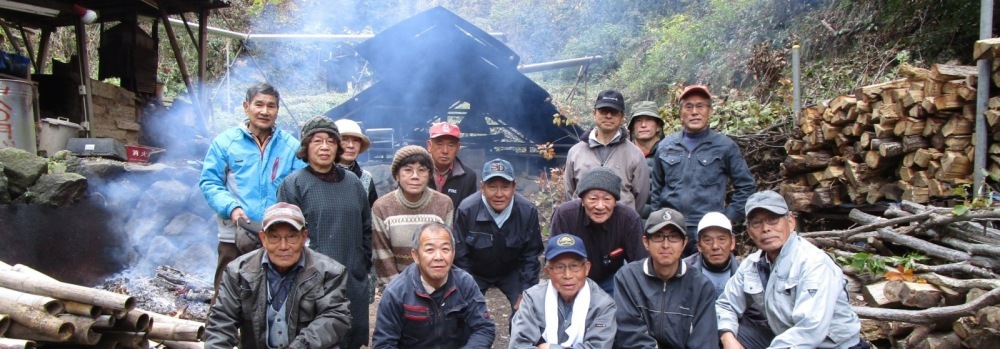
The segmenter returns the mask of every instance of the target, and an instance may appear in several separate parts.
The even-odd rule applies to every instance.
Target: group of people
[[[757,191],[744,158],[733,140],[708,128],[713,109],[708,88],[693,84],[680,94],[682,131],[663,137],[664,122],[654,101],[635,103],[625,129],[625,98],[613,89],[599,93],[593,109],[595,128],[566,154],[565,191],[573,199],[556,206],[551,217],[541,217],[533,203],[517,193],[516,173],[510,162],[499,158],[483,163],[481,178],[456,156],[462,144],[459,126],[445,122],[431,125],[426,146],[408,145],[396,150],[389,169],[399,188],[379,197],[371,173],[358,166],[357,157],[371,146],[356,122],[316,116],[302,126],[298,138],[275,127],[280,94],[267,83],[251,87],[243,104],[248,120],[216,137],[206,155],[200,185],[219,222],[219,260],[206,336],[207,348],[480,348],[491,347],[497,332],[483,297],[489,288],[498,288],[507,298],[511,308],[509,348],[765,348],[770,347],[869,348],[860,335],[860,322],[849,306],[842,271],[827,255],[795,233],[796,219],[781,196],[773,191]],[[733,224],[746,218],[746,232],[759,249],[742,260],[734,254],[736,239]],[[369,307],[377,287],[382,287],[373,334],[369,339]],[[551,238],[543,244],[540,221],[547,218]],[[727,188],[736,189],[727,201]]]

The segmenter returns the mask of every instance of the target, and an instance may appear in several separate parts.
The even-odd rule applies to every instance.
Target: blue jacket
[[[241,207],[251,221],[261,222],[265,209],[276,202],[277,190],[282,180],[289,174],[300,168],[304,168],[306,164],[294,155],[300,146],[298,139],[281,129],[276,129],[262,153],[245,123],[239,126],[231,128],[218,135],[213,141],[205,157],[199,185],[208,204],[223,221],[228,220],[233,209]],[[235,229],[225,229],[220,223],[219,240],[225,242],[233,242],[235,237]]]
[[[420,277],[418,265],[414,263],[407,267],[387,285],[378,306],[375,328],[372,339],[374,348],[490,348],[495,338],[495,325],[488,313],[484,298],[472,276],[460,269],[452,267],[446,283],[432,294],[426,292]]]
[[[650,202],[654,211],[666,207],[672,207],[684,215],[687,226],[696,226],[706,212],[723,212],[734,224],[743,218],[745,204],[750,195],[756,191],[755,181],[738,146],[729,137],[707,129],[708,134],[695,148],[693,152],[689,152],[682,144],[682,132],[675,133],[660,141],[657,151],[657,160],[654,164],[652,178],[652,190]],[[729,204],[726,205],[727,188],[731,182],[735,191]]]

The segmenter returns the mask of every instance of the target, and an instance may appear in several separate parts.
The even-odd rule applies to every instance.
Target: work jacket
[[[511,213],[502,227],[498,227],[490,212],[493,209],[483,202],[482,192],[477,192],[464,200],[456,212],[453,228],[456,242],[454,265],[480,277],[495,278],[514,272],[518,272],[522,291],[538,283],[540,268],[539,256],[543,251],[538,213],[535,205],[519,194],[514,194],[511,200]]]
[[[751,254],[741,264],[736,274],[730,279],[716,304],[719,319],[718,330],[738,333],[738,319],[751,304],[761,304],[770,327],[776,336],[771,343],[771,347],[788,348],[848,348],[859,343],[860,323],[848,300],[846,281],[840,268],[826,253],[792,232],[770,268],[770,275],[766,284],[762,282],[759,269],[765,268],[764,262],[767,257],[760,251]]]
[[[761,310],[761,304],[755,304],[749,306],[740,318],[740,325],[751,324],[762,329],[769,329],[766,318]],[[701,252],[698,252],[682,260],[689,266],[691,271],[703,272],[705,268],[704,259]],[[740,264],[740,259],[731,253],[728,271],[731,278],[739,269]],[[720,289],[724,289],[726,285],[714,285],[716,291]],[[721,296],[721,293],[717,291],[716,297]],[[711,282],[712,280],[706,277]]]
[[[627,349],[636,348],[704,348],[715,349],[719,348],[719,338],[716,325],[715,294],[713,285],[702,274],[690,271],[681,260],[676,275],[666,282],[655,273],[650,258],[626,264],[615,276],[615,288],[614,297],[617,307],[616,319],[618,323],[618,331],[614,347]]]
[[[511,336],[508,349],[523,349],[536,348],[539,343],[545,342],[543,336],[546,329],[545,297],[548,289],[549,282],[547,281],[530,288],[524,292],[520,308],[513,316],[511,328]],[[590,304],[587,310],[585,330],[582,344],[574,347],[584,349],[611,348],[616,334],[617,326],[615,319],[616,306],[614,300],[593,281],[587,278],[586,285],[590,290]],[[559,319],[559,330],[560,340],[566,340],[565,330],[570,325],[571,319]],[[559,349],[564,348],[555,343],[549,343],[549,349]]]
[[[277,127],[262,152],[258,146],[245,121],[242,125],[227,130],[215,137],[204,159],[199,185],[208,204],[220,218],[218,236],[220,242],[235,242],[237,226],[228,219],[235,208],[240,207],[251,221],[261,222],[266,208],[276,203],[276,196],[279,185],[286,176],[307,165],[294,155],[300,146],[298,139]]]
[[[618,202],[631,207],[639,213],[650,196],[649,170],[642,151],[628,140],[628,132],[621,128],[618,137],[605,145],[596,141],[596,129],[588,133],[587,138],[576,144],[568,151],[566,161],[564,173],[564,188],[567,200],[578,197],[576,192],[580,180],[593,168],[604,167],[612,170],[621,180],[620,198]],[[607,152],[606,158],[602,160],[600,152]]]
[[[448,175],[442,189],[438,190],[434,176],[435,169],[432,171],[430,180],[428,182],[428,187],[438,191],[448,196],[453,203],[453,209],[457,211],[459,205],[465,198],[478,191],[479,184],[476,173],[470,168],[466,166],[456,157],[451,171]]]
[[[344,292],[347,279],[344,266],[332,259],[303,247],[304,267],[299,272],[285,302],[287,313],[285,320],[290,340],[288,348],[323,349],[330,348],[340,343],[350,328],[351,316],[348,309],[349,303]],[[240,349],[267,349],[266,338],[267,333],[268,283],[262,260],[265,250],[257,249],[238,258],[226,266],[215,302],[211,308],[206,329],[205,349],[228,349],[238,345]]]
[[[378,306],[375,329],[373,336],[373,348],[490,348],[495,338],[495,325],[488,313],[484,298],[472,276],[462,270],[453,267],[450,271],[446,283],[431,294],[427,293],[421,279],[418,265],[414,263],[405,268],[399,276],[390,281],[385,290]]]
[[[654,164],[652,178],[652,210],[668,207],[676,209],[684,216],[687,227],[696,227],[706,212],[723,212],[734,224],[743,218],[745,204],[750,195],[756,191],[755,181],[738,146],[730,138],[709,129],[704,137],[694,150],[689,152],[683,145],[683,131],[675,133],[660,141],[656,155],[658,160]],[[726,204],[727,189],[731,182],[735,190],[730,203]]]

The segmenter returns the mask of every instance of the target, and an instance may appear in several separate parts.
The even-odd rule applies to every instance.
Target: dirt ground
[[[488,309],[496,324],[496,338],[494,342],[493,348],[507,348],[510,337],[509,334],[509,318],[511,314],[510,305],[503,293],[495,288],[491,288],[486,295],[486,300]],[[369,306],[370,321],[369,330],[370,328],[369,339],[374,329],[377,309],[378,299],[375,300],[377,301]]]

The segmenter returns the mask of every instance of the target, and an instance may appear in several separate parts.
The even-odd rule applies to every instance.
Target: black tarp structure
[[[395,148],[403,144],[423,144],[427,137],[427,129],[434,121],[459,120],[464,148],[484,149],[487,156],[517,149],[534,149],[534,144],[554,143],[560,149],[576,144],[580,132],[579,128],[554,125],[553,118],[559,112],[551,102],[549,93],[518,71],[519,56],[504,44],[484,31],[442,7],[435,7],[398,23],[357,46],[355,51],[366,60],[379,81],[346,102],[326,112],[331,119],[347,118],[360,122],[366,130],[379,129],[393,129]]]

